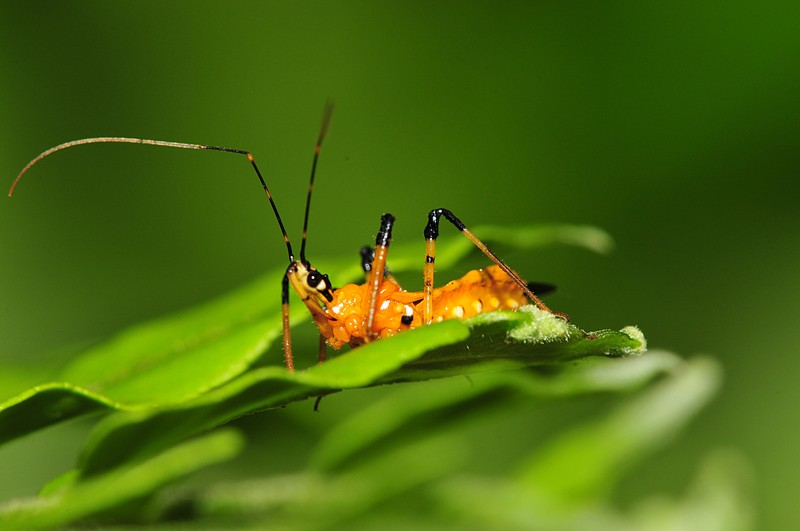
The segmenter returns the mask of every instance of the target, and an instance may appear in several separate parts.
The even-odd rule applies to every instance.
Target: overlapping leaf
[[[516,312],[496,312],[465,320],[452,320],[421,328],[352,351],[291,375],[282,366],[250,367],[280,335],[280,309],[276,295],[282,270],[277,270],[244,289],[188,311],[131,328],[108,341],[83,352],[64,368],[58,380],[35,385],[0,405],[0,442],[68,418],[99,411],[114,413],[98,423],[85,446],[75,470],[56,481],[40,499],[8,505],[0,511],[0,519],[10,525],[59,525],[97,514],[110,514],[162,485],[208,463],[234,456],[241,444],[233,435],[225,434],[187,443],[185,439],[250,412],[277,407],[296,400],[351,388],[516,367],[551,365],[594,356],[624,356],[641,353],[646,348],[643,336],[635,327],[587,333],[555,316],[531,306]],[[484,238],[526,248],[554,242],[573,243],[599,251],[610,244],[604,233],[591,228],[560,226],[513,230],[486,228],[479,231]],[[457,238],[441,248],[440,267],[452,265],[472,249],[470,242]],[[417,252],[394,248],[392,266],[396,272],[415,265]],[[359,268],[343,262],[324,265],[336,279],[355,279]],[[308,318],[303,307],[296,307],[294,323]],[[193,452],[205,457],[189,467],[187,457]],[[446,440],[419,443],[441,449]],[[413,474],[408,485],[422,480]]]

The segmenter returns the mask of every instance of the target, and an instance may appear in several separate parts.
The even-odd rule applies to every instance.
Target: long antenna
[[[300,255],[300,260],[305,263],[306,261],[305,255],[311,198],[314,184],[316,170],[322,143],[326,135],[334,107],[333,101],[328,100],[325,105],[323,118],[315,147],[310,177],[305,210]]]
[[[249,151],[239,149],[217,146],[136,138],[116,137],[97,137],[71,141],[53,147],[41,153],[27,164],[18,175],[12,184],[9,191],[9,197],[12,197],[16,187],[24,175],[36,164],[43,159],[59,151],[72,147],[90,144],[107,143],[117,143],[140,144],[185,149],[217,151],[245,155],[255,171],[273,211],[279,225],[287,250],[290,264],[295,261],[293,250],[276,204],[262,175],[252,155]],[[321,139],[317,145],[314,162],[315,167]],[[308,203],[306,209],[306,222],[308,215]],[[327,118],[323,123],[323,130],[326,126]],[[305,227],[303,243],[305,245]],[[325,114],[329,119],[329,111]],[[313,169],[312,171],[312,184],[313,182]],[[310,188],[309,190],[309,202],[310,200]]]

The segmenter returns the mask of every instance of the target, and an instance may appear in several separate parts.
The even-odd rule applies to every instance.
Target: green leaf
[[[225,422],[249,412],[282,406],[290,402],[336,390],[399,381],[416,381],[445,376],[514,367],[533,366],[573,360],[581,357],[637,354],[645,348],[639,333],[604,331],[586,334],[561,319],[531,306],[523,312],[497,312],[488,324],[486,319],[451,320],[415,329],[387,340],[375,342],[322,364],[294,374],[272,367],[253,370],[230,383],[184,404],[147,411],[122,413],[109,417],[100,423],[87,444],[81,463],[82,474],[87,475],[101,473],[128,460],[143,458],[181,440],[189,435]],[[540,335],[536,322],[550,331],[544,336]],[[521,335],[524,329],[530,336]]]
[[[195,308],[133,327],[75,357],[56,379],[43,381],[0,404],[0,444],[60,421],[93,412],[146,411],[190,403],[243,375],[281,335],[280,282],[284,269],[280,267],[250,285]],[[270,388],[287,388],[261,406],[266,407],[304,397],[313,391],[366,385],[378,378],[390,381],[389,369],[403,363],[403,356],[386,358],[379,348],[362,353],[370,367],[363,375],[354,365],[326,365],[288,384],[270,384]],[[606,250],[610,244],[609,236],[595,228],[564,225],[514,228],[490,227],[475,230],[489,242],[499,241],[522,248],[532,248],[557,243],[577,245],[596,250]],[[475,248],[466,238],[457,236],[441,241],[436,264],[445,268],[457,263]],[[394,245],[390,257],[392,269],[398,271],[420,268],[424,251],[420,244],[415,246]],[[357,279],[362,274],[356,260],[327,260],[319,265],[339,283]],[[467,326],[455,323],[433,328],[446,344],[457,336],[463,339],[470,333]],[[415,368],[422,371],[448,371],[447,352],[443,350]],[[298,324],[308,319],[308,313],[301,304],[294,304],[291,322]],[[587,345],[571,344],[576,357],[588,352]],[[411,339],[402,340],[402,335],[388,343],[399,349]],[[487,341],[493,339],[490,322],[472,326],[485,326]],[[617,345],[604,345],[602,336],[594,349],[598,352]],[[638,340],[623,339],[635,349],[642,346]],[[430,348],[439,348],[438,341],[426,343]],[[523,355],[523,345],[512,356]],[[420,357],[420,349],[414,349],[413,357]],[[500,359],[506,356],[496,353],[490,355]],[[498,317],[512,322],[514,317]],[[413,378],[427,377],[421,373]]]
[[[675,371],[672,377],[660,383],[630,403],[624,405],[607,418],[568,431],[531,456],[530,462],[521,470],[520,479],[531,491],[561,504],[579,503],[586,499],[607,493],[623,467],[631,467],[644,453],[668,443],[674,434],[708,402],[720,385],[721,371],[716,361],[706,358],[699,358],[686,363]]]
[[[660,496],[640,501],[632,512],[632,529],[698,529],[720,531],[745,531],[756,528],[755,520],[754,494],[752,490],[753,475],[748,462],[739,452],[729,449],[722,449],[713,451],[704,458],[693,482],[684,498],[676,501],[664,499]]]
[[[626,391],[637,388],[679,366],[683,361],[671,353],[656,351],[643,356],[612,360],[607,358],[586,358],[580,363],[562,365],[560,372],[543,374],[532,371],[503,371],[474,375],[467,386],[455,386],[440,385],[426,388],[423,394],[417,386],[406,386],[380,401],[366,405],[348,419],[332,427],[318,444],[310,462],[315,469],[328,471],[353,465],[368,448],[391,440],[392,436],[404,426],[437,411],[445,411],[447,418],[451,420],[454,413],[450,410],[465,402],[487,401],[486,397],[502,389],[512,390],[532,398],[573,396],[604,391]]]
[[[717,386],[717,368],[709,359],[686,362],[673,354],[658,351],[626,359],[595,358],[561,366],[557,372],[511,371],[477,374],[469,380],[453,379],[433,385],[398,386],[376,402],[369,401],[342,422],[335,423],[317,443],[310,471],[222,483],[208,487],[196,486],[163,496],[159,514],[170,514],[170,506],[193,506],[195,521],[214,521],[219,527],[245,521],[280,528],[370,528],[393,523],[399,528],[601,529],[750,529],[753,513],[744,486],[748,478],[740,457],[730,452],[715,452],[705,463],[684,499],[657,498],[625,500],[625,512],[608,503],[606,487],[630,470],[639,459],[668,442],[670,434],[694,415]],[[473,449],[467,433],[473,424],[486,429],[485,418],[496,416],[498,409],[525,403],[525,414],[513,413],[515,419],[534,421],[548,412],[545,398],[593,393],[584,400],[597,402],[597,391],[616,392],[623,396],[603,401],[610,406],[584,424],[559,426],[549,441],[534,445],[516,466],[521,473],[507,477],[467,475],[492,447],[480,443]],[[581,455],[588,451],[602,473],[604,488],[582,489],[581,497],[560,496],[555,504],[547,477],[531,486],[526,475],[541,453],[548,459],[562,442],[580,440],[581,444],[566,444],[573,452],[556,460],[565,475],[586,464]],[[600,443],[600,451],[593,452],[599,436],[631,441],[620,462],[620,451]],[[553,491],[559,493],[568,477],[556,482]],[[576,482],[586,484],[580,473]],[[631,415],[630,422],[618,421]],[[665,412],[666,403],[675,405]]]
[[[15,500],[0,507],[0,523],[4,527],[23,528],[56,527],[95,515],[103,514],[112,509],[123,506],[127,502],[148,496],[158,488],[203,467],[231,459],[242,449],[244,442],[241,436],[233,430],[228,429],[186,442],[139,464],[121,467],[106,474],[56,490],[53,494],[27,500]]]
[[[230,528],[241,527],[241,521],[252,522],[255,529],[351,529],[350,520],[407,492],[417,492],[428,483],[453,472],[467,460],[466,452],[459,449],[456,437],[431,434],[405,444],[387,448],[381,454],[362,459],[348,470],[336,476],[329,476],[313,473],[276,476],[245,481],[219,484],[210,488],[192,492],[188,495],[195,517],[216,523],[218,527]],[[186,492],[172,500],[165,496],[168,506],[155,508],[154,512],[169,513],[169,501],[179,504],[187,500]],[[373,529],[375,524],[360,528]]]
[[[499,482],[485,478],[460,478],[443,484],[438,495],[467,522],[481,522],[503,528],[546,529],[585,529],[590,522],[593,529],[638,529],[650,527],[635,524],[618,514],[609,513],[605,506],[612,488],[626,472],[655,450],[668,444],[672,438],[713,396],[720,384],[720,366],[709,358],[699,358],[668,367],[668,376],[619,406],[603,418],[595,419],[566,429],[532,451],[526,462],[520,463],[516,478]],[[721,507],[728,499],[716,505],[723,511],[717,514],[694,515],[710,522],[715,520],[726,521],[732,512],[732,507]],[[730,491],[739,480],[728,481],[714,485],[731,498],[738,495]],[[640,513],[636,519],[647,517],[652,523],[652,514]]]

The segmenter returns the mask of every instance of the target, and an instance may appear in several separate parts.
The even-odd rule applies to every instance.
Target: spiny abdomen
[[[432,322],[455,318],[467,318],[484,312],[516,309],[528,302],[521,288],[499,267],[493,265],[483,269],[470,271],[462,277],[434,290]],[[357,345],[362,344],[366,335],[366,309],[364,305],[367,285],[349,284],[335,291],[333,301],[326,307],[333,336],[326,338],[329,345],[337,349],[346,344]],[[405,330],[424,325],[422,305],[423,293],[403,291],[398,285],[390,281],[384,281],[379,292],[373,328],[378,338],[389,337]]]
[[[470,271],[461,278],[453,281],[440,288],[434,290],[433,297],[433,322],[438,322],[446,319],[471,317],[481,313],[499,310],[514,310],[527,303],[527,299],[521,288],[502,270],[497,266],[493,265],[483,269]]]

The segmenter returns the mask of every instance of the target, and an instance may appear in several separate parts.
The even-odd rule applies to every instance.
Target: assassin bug
[[[287,370],[294,371],[289,316],[289,285],[297,293],[310,312],[320,332],[319,362],[325,359],[326,344],[337,350],[347,343],[354,347],[416,327],[452,318],[464,318],[488,311],[519,308],[530,300],[541,309],[567,320],[566,314],[552,312],[533,291],[543,292],[553,288],[545,284],[528,284],[496,255],[449,210],[441,208],[430,211],[424,231],[425,243],[425,260],[423,272],[423,290],[419,292],[404,291],[387,269],[386,263],[395,217],[387,213],[382,216],[374,247],[364,247],[361,252],[362,267],[366,275],[366,282],[334,288],[327,275],[316,269],[305,256],[310,206],[319,153],[329,125],[333,107],[329,101],[326,107],[315,146],[306,201],[299,260],[295,255],[277,206],[252,154],[246,150],[218,146],[124,137],[100,137],[75,140],[55,146],[41,153],[26,165],[14,180],[9,192],[10,198],[21,179],[35,164],[53,153],[76,146],[101,143],[128,143],[185,149],[217,151],[242,155],[246,157],[257,175],[279,226],[287,250],[289,263],[282,280],[282,315],[284,356]],[[440,288],[434,288],[434,267],[439,226],[442,218],[453,225],[494,263],[482,270],[474,270]]]

